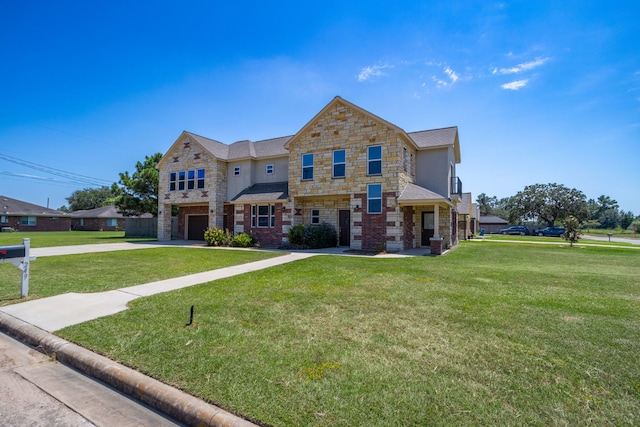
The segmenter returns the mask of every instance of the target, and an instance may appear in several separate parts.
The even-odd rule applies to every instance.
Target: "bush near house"
[[[292,227],[288,233],[288,237],[290,244],[315,249],[331,247],[335,247],[337,244],[337,233],[333,225],[324,222],[318,225],[307,225],[303,224]]]
[[[205,231],[204,238],[209,246],[220,246],[247,247],[257,246],[257,242],[254,237],[246,233],[240,233],[234,236],[232,236],[229,230],[224,230],[217,228],[209,228]]]
[[[208,228],[204,234],[204,238],[208,246],[230,246],[232,241],[231,233],[227,230],[223,230],[219,228]]]

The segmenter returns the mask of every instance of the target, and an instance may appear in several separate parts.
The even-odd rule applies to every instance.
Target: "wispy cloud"
[[[365,66],[360,72],[357,77],[359,82],[363,82],[368,80],[373,77],[382,76],[386,74],[381,70],[388,68],[393,68],[393,66],[386,64],[379,65]]]
[[[540,58],[533,61],[522,63],[510,68],[503,68],[499,69],[494,67],[493,74],[516,74],[536,68],[544,64],[551,59],[548,57]]]
[[[529,80],[530,79],[523,79],[525,80],[521,80],[515,81],[501,85],[502,88],[506,90],[518,90],[524,87],[528,84]]]
[[[448,65],[443,69],[443,73],[448,77],[448,81],[440,78],[436,76],[433,76],[433,80],[437,83],[437,87],[444,87],[455,84],[459,79],[459,75],[452,69]]]

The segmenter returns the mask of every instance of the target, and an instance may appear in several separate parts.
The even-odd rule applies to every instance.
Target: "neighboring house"
[[[71,222],[71,229],[81,231],[113,231],[125,229],[125,216],[118,212],[117,208],[113,205],[87,210],[82,210],[71,212],[72,221]],[[139,218],[153,218],[152,214],[145,214]]]
[[[499,233],[501,229],[508,227],[508,221],[498,217],[489,215],[490,216],[480,216],[479,225],[480,229],[484,229],[486,234]]]
[[[339,236],[339,245],[357,249],[383,249],[395,251],[424,246],[437,253],[458,243],[456,206],[462,194],[461,182],[456,173],[456,166],[460,161],[460,148],[457,127],[408,133],[397,126],[337,96],[294,135],[256,142],[242,141],[228,145],[184,131],[158,163],[159,175],[158,240],[171,239],[171,206],[178,206],[178,238],[202,240],[206,227],[226,228],[235,233],[246,232],[251,234],[264,246],[278,246],[284,244],[291,225],[328,223],[335,226]]]
[[[56,210],[29,203],[3,196],[0,196],[0,229],[10,229],[24,231],[66,231],[70,230],[71,222],[71,218],[69,214]]]
[[[473,234],[478,233],[478,208],[476,203],[472,203],[472,193],[462,193],[460,201],[457,206],[458,220],[459,238],[465,240],[469,238]]]

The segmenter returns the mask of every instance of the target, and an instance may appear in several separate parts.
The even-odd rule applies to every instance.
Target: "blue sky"
[[[0,194],[59,209],[74,190],[117,181],[119,172],[134,170],[136,162],[155,152],[165,152],[184,130],[228,143],[246,139],[258,140],[294,134],[337,94],[410,132],[452,126],[459,127],[462,161],[457,170],[465,191],[499,197],[511,196],[534,183],[556,183],[580,190],[590,199],[605,194],[618,201],[620,208],[640,216],[640,31],[638,2],[571,1],[533,2],[370,1],[143,2],[0,1]]]

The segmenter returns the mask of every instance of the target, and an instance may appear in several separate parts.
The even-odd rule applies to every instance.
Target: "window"
[[[192,190],[195,189],[195,172],[194,170],[191,170],[187,171],[187,188],[188,190]]]
[[[382,173],[382,146],[369,146],[368,149],[368,166],[367,175],[378,175]]]
[[[302,180],[312,180],[313,178],[314,154],[303,154],[302,159]]]
[[[79,223],[80,226],[84,226],[84,218],[80,218]]]
[[[333,153],[333,178],[344,178],[346,174],[346,157],[345,150],[334,150]]]
[[[312,209],[311,212],[311,224],[320,224],[320,210],[318,209]]]
[[[373,214],[377,214],[382,213],[382,184],[369,184],[368,187],[367,193],[368,209],[368,213]]]
[[[204,189],[205,187],[205,169],[198,169],[197,172],[197,188],[200,189]]]
[[[413,175],[414,173],[414,158],[413,154],[410,154],[410,161],[409,165],[410,169],[410,174]]]
[[[1,216],[0,217],[0,223],[6,223],[10,222],[8,220],[8,216],[3,215]]]
[[[239,167],[234,167],[234,176],[239,176],[240,174],[240,172],[241,168]]]
[[[205,175],[205,169],[197,169],[199,170],[194,170],[175,172],[171,172],[169,175],[169,191],[183,190],[188,189],[186,190],[204,189],[205,185],[204,179]]]
[[[36,224],[36,217],[34,216],[29,216],[27,217],[22,217],[21,220],[20,224],[26,226],[35,226]]]
[[[275,227],[275,205],[253,205],[251,211],[251,223],[252,227],[265,228],[271,227],[271,228]]]
[[[266,174],[269,175],[273,174],[274,172],[274,165],[272,164],[267,164],[266,167]]]
[[[112,227],[116,227],[118,225],[117,221],[118,220],[114,218],[110,218],[108,219],[107,220],[107,226]]]
[[[408,172],[408,156],[407,149],[405,148],[403,148],[403,168],[405,172]]]

